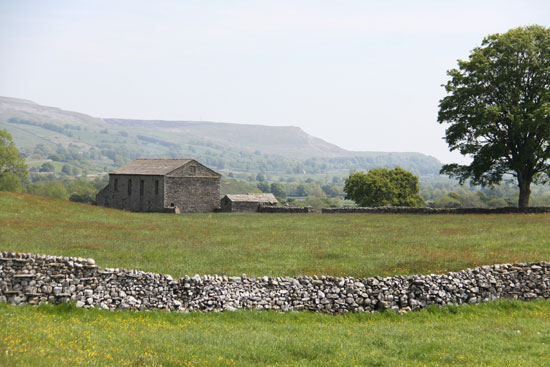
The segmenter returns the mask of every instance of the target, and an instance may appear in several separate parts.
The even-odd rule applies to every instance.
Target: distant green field
[[[31,195],[0,192],[0,249],[57,255],[93,257],[101,267],[124,267],[171,274],[180,277],[186,274],[269,275],[328,275],[361,277],[381,275],[424,273],[439,273],[487,264],[550,260],[550,215],[448,215],[282,214],[235,214],[223,213],[174,215],[151,213],[133,213]]]
[[[0,250],[95,258],[99,266],[135,268],[181,276],[185,274],[278,275],[319,274],[363,276],[442,272],[493,263],[549,260],[550,256],[550,215],[356,215],[210,214],[179,215],[131,213],[32,195],[0,192]],[[184,314],[157,312],[116,312],[77,309],[72,306],[12,306],[0,304],[0,366],[389,366],[550,366],[550,301],[498,301],[474,306],[435,308],[403,315],[393,313],[332,315],[246,311],[218,314]]]
[[[73,167],[77,167],[75,168],[81,169],[80,167],[70,164],[62,162],[58,162],[49,160],[39,160],[35,161],[31,160],[26,160],[25,164],[26,163],[29,169],[33,167],[38,169],[45,163],[49,163],[53,165],[55,170],[54,172],[59,174],[62,172],[62,168],[65,164],[72,168]],[[49,173],[45,173],[43,174],[47,174]]]

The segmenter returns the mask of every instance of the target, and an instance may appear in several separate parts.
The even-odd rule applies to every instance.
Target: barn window
[[[128,181],[128,196],[131,196],[132,192],[132,181],[130,178]]]
[[[191,167],[190,165],[190,172],[192,173],[196,173],[196,166],[192,165]]]
[[[143,196],[144,194],[144,180],[140,180],[140,196]]]
[[[114,191],[117,192],[118,192],[118,180],[116,177],[114,180]]]
[[[159,192],[159,181],[157,180],[155,180],[155,194],[157,194],[158,196]]]

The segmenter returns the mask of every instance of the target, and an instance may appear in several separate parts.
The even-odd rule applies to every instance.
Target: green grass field
[[[38,196],[0,192],[0,250],[95,258],[99,266],[133,268],[170,274],[179,277],[186,274],[273,275],[323,274],[360,277],[382,275],[443,272],[486,264],[550,260],[550,215],[349,215],[211,214],[181,215],[129,213]],[[99,366],[493,366],[550,366],[550,301],[523,302],[499,301],[489,304],[433,309],[401,315],[392,313],[330,316],[306,313],[285,313],[246,311],[218,314],[184,314],[156,312],[129,312],[87,311],[69,306],[12,306],[0,304],[0,366],[88,365]]]
[[[349,314],[337,316],[306,313],[284,313],[251,311],[217,314],[183,314],[154,312],[115,312],[79,309],[63,306],[10,306],[0,304],[0,366],[75,366],[79,365],[102,366],[389,366],[550,366],[550,335],[550,301],[524,302],[499,301],[490,304],[430,309],[401,316],[393,313],[375,314]]]
[[[258,276],[267,275],[327,275],[364,277],[368,276],[422,273],[439,273],[487,264],[550,260],[550,215],[419,215],[311,214],[187,214],[181,215],[132,213],[75,203],[44,197],[0,192],[0,243],[4,250],[68,256],[94,257],[101,267],[124,267],[170,274],[179,277],[188,274],[217,274]]]

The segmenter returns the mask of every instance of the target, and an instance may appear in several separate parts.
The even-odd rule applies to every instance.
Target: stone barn
[[[221,199],[221,212],[257,212],[261,205],[267,205],[272,206],[278,204],[277,200],[274,195],[270,193],[252,194],[229,194],[225,196]]]
[[[96,201],[97,205],[113,208],[141,212],[211,212],[219,209],[221,175],[193,159],[136,159],[136,160],[114,171],[109,174],[109,184],[97,194]]]

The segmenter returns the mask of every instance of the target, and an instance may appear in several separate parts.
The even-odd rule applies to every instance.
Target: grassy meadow
[[[449,215],[281,214],[237,214],[223,213],[174,215],[154,213],[132,213],[39,196],[0,192],[0,249],[14,251],[67,256],[93,257],[101,267],[123,267],[170,274],[176,277],[197,274],[216,274],[260,276],[267,275],[326,275],[364,277],[368,276],[423,273],[439,273],[487,264],[550,260],[550,214],[525,215],[521,214],[499,215]]]
[[[38,196],[0,192],[0,250],[95,258],[100,267],[121,267],[167,273],[179,278],[185,274],[270,275],[320,274],[361,277],[383,275],[446,272],[485,264],[550,260],[550,215],[388,215],[188,214],[180,215],[131,213]],[[73,306],[15,306],[0,304],[0,366],[7,366],[290,366],[550,366],[550,301],[502,301],[474,306],[437,308],[401,315],[395,313],[330,315],[247,311],[205,314],[186,314],[155,312],[115,312],[77,309]]]
[[[301,312],[285,313],[250,311],[215,314],[187,314],[152,312],[116,312],[78,309],[70,306],[10,306],[0,303],[0,365],[5,366],[221,366],[511,366],[550,366],[550,335],[550,301],[525,302],[498,301],[490,304],[430,309],[403,315],[393,313],[373,314],[350,314],[334,316]]]

